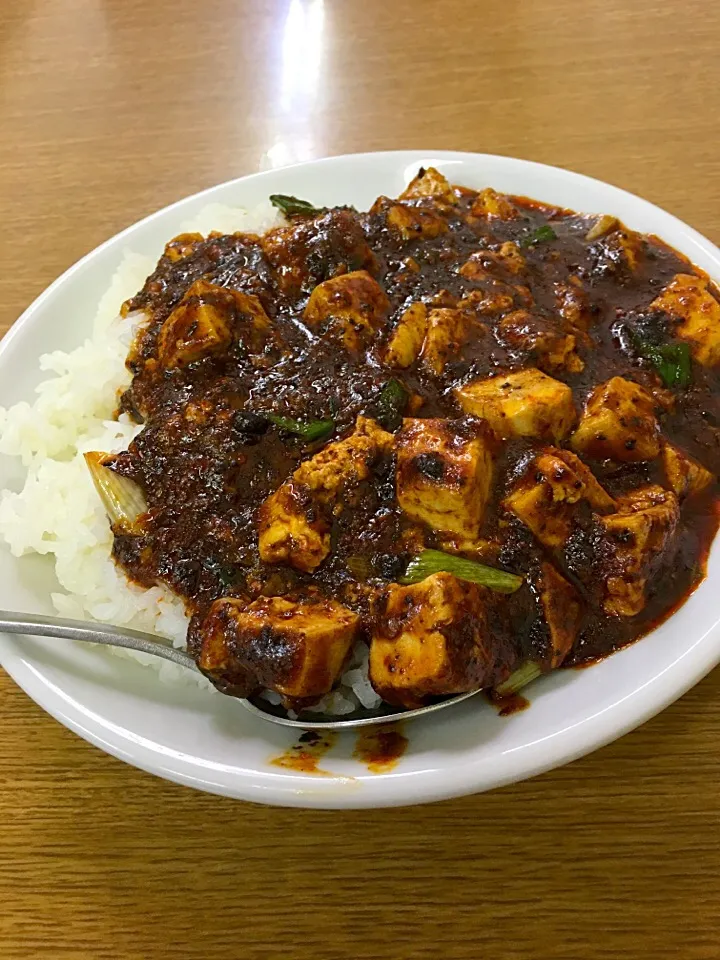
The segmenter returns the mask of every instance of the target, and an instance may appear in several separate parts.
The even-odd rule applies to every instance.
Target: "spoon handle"
[[[128,648],[162,658],[193,670],[197,669],[195,662],[186,652],[164,643],[152,635],[115,626],[110,626],[97,623],[26,614],[21,614],[0,610],[0,632],[77,640],[88,642]]]

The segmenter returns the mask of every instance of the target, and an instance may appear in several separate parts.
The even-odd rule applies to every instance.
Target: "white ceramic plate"
[[[720,661],[720,614],[715,600],[720,584],[720,551],[712,550],[708,578],[678,613],[651,635],[589,670],[556,672],[532,686],[531,709],[503,719],[479,698],[442,714],[408,724],[409,749],[392,773],[374,774],[352,757],[356,737],[347,734],[321,761],[325,776],[296,773],[269,764],[293,742],[292,733],[257,720],[227,697],[186,687],[171,688],[158,685],[153,671],[80,645],[0,636],[0,662],[21,687],[51,715],[105,751],[160,776],[201,789],[253,801],[305,807],[367,807],[419,803],[481,791],[534,775],[588,753],[642,723],[676,699]],[[251,207],[273,193],[291,193],[321,204],[352,204],[364,209],[380,194],[397,195],[421,165],[435,165],[453,182],[479,188],[488,185],[580,211],[616,214],[633,229],[658,234],[713,276],[720,279],[720,251],[690,227],[644,200],[596,180],[543,165],[489,155],[412,151],[338,157],[255,175],[226,183],[172,205],[122,232],[72,267],[35,301],[0,344],[0,406],[29,398],[39,378],[38,355],[52,349],[73,349],[88,330],[98,301],[127,247],[157,257],[182,223],[210,202]],[[44,557],[12,558],[5,547],[0,548],[0,608],[48,613],[53,576]]]

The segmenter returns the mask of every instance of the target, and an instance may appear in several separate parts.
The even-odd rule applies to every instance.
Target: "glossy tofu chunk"
[[[259,353],[272,336],[271,323],[258,298],[241,292],[217,286],[205,280],[198,280],[189,289],[178,305],[166,319],[158,336],[158,355],[161,365],[166,368],[182,367],[215,353],[221,353],[229,347],[235,337],[242,341],[251,353]]]
[[[371,215],[384,215],[389,230],[404,241],[414,240],[420,238],[431,239],[448,232],[448,222],[435,210],[417,206],[412,206],[391,200],[386,197],[380,197],[371,209]]]
[[[618,511],[601,518],[600,522],[605,533],[606,550],[603,551],[604,609],[606,613],[624,617],[634,616],[642,611],[646,602],[646,586],[651,573],[672,540],[679,518],[679,507],[676,495],[657,486],[651,485],[633,491],[618,500]]]
[[[487,624],[485,595],[481,587],[460,581],[448,573],[438,573],[417,584],[409,586],[390,584],[378,604],[370,650],[370,679],[377,693],[389,703],[409,708],[420,706],[431,696],[457,693],[481,688],[488,683],[495,659],[492,640]]]
[[[330,522],[333,514],[338,515],[343,509],[342,497],[348,488],[368,478],[374,462],[392,447],[393,435],[382,430],[372,419],[358,417],[354,433],[342,440],[330,443],[296,469],[291,478],[265,500],[258,513],[260,559],[268,563],[286,563],[304,572],[313,572],[330,553]]]
[[[455,397],[462,410],[475,416],[487,420],[495,432],[502,438],[527,437],[558,442],[568,434],[576,418],[572,392],[569,386],[548,376],[537,369],[528,369],[506,375],[470,382],[455,390]]]
[[[483,289],[474,289],[469,291],[458,304],[459,308],[467,311],[471,311],[482,317],[503,314],[512,310],[515,302],[512,289],[500,281],[494,281]]]
[[[578,635],[582,617],[582,607],[579,595],[575,589],[557,570],[553,564],[546,562],[541,565],[540,573],[536,584],[544,617],[548,631],[550,643],[550,661],[549,665],[551,669],[558,667],[568,655]]]
[[[469,315],[457,308],[436,308],[429,312],[425,339],[421,351],[421,359],[424,366],[436,376],[442,375],[447,363],[458,354],[469,334],[473,321]]]
[[[666,442],[662,449],[662,461],[669,488],[681,499],[700,492],[708,487],[715,479],[714,475],[697,461],[678,447]]]
[[[524,271],[527,265],[526,260],[517,244],[511,241],[508,241],[501,244],[497,251],[489,251],[487,255],[491,263],[496,264],[512,274],[519,275]]]
[[[426,524],[438,532],[472,540],[477,539],[491,487],[493,463],[492,450],[494,441],[485,423],[469,418],[456,420],[434,419],[406,419],[396,438],[397,450],[396,490],[399,505],[411,519]]]
[[[312,457],[301,464],[293,474],[294,482],[310,491],[321,503],[333,502],[348,487],[368,478],[372,467],[379,456],[390,451],[394,440],[393,435],[385,431],[372,418],[358,417],[354,432],[344,439],[330,443]]]
[[[334,600],[293,602],[281,597],[261,597],[248,605],[243,601],[233,598],[223,598],[214,602],[201,628],[202,640],[198,666],[221,689],[238,696],[249,696],[261,689],[273,690],[289,700],[319,699],[331,690],[343,668],[360,627],[360,617]]]
[[[650,305],[650,309],[666,313],[673,322],[673,334],[688,343],[694,360],[704,366],[716,366],[720,361],[720,303],[709,287],[707,280],[695,275],[685,274],[678,274],[662,292]]]
[[[470,280],[481,280],[498,272],[495,268],[500,268],[510,274],[517,275],[521,274],[526,268],[526,261],[519,248],[515,243],[509,241],[501,244],[497,250],[481,249],[472,254],[459,270],[460,275]]]
[[[540,454],[531,461],[524,475],[513,487],[503,502],[503,506],[525,524],[544,546],[554,549],[562,547],[568,541],[579,502],[584,501],[597,511],[606,511],[615,507],[614,501],[602,487],[586,465],[568,451],[550,448]]]
[[[518,211],[514,204],[505,196],[488,187],[481,191],[474,201],[471,210],[472,216],[490,219],[511,220],[516,219],[519,215]]]
[[[644,254],[644,247],[642,235],[619,224],[619,228],[609,232],[599,241],[604,253],[608,265],[623,265],[630,273],[636,270]]]
[[[573,449],[594,459],[611,459],[621,462],[637,462],[655,459],[660,451],[660,430],[655,414],[655,403],[651,394],[638,384],[620,377],[614,377],[596,388],[588,399],[578,427],[571,439]]]
[[[582,484],[582,496],[590,505],[593,509],[599,512],[605,512],[615,509],[615,501],[602,486],[590,469],[580,458],[571,451],[566,449],[551,449],[547,452],[563,461],[576,477],[575,484],[579,479]]]
[[[389,310],[389,301],[383,289],[371,275],[364,270],[345,274],[325,281],[314,288],[303,314],[304,321],[313,330],[338,335],[347,349],[358,351],[371,342]]]
[[[590,255],[593,266],[593,272],[596,276],[614,278],[623,284],[631,281],[645,255],[645,240],[643,235],[628,229],[614,217],[602,217],[589,228],[585,239],[591,243]]]
[[[302,486],[290,481],[285,483],[265,500],[260,509],[258,517],[259,545],[260,559],[266,563],[287,563],[304,572],[311,573],[320,565],[330,552],[330,524],[306,489]]]
[[[164,256],[174,263],[184,259],[191,254],[204,239],[203,235],[199,233],[185,233],[176,236],[166,244],[164,251]]]
[[[566,332],[558,323],[525,310],[518,310],[505,315],[496,328],[496,334],[500,342],[510,350],[525,354],[528,360],[535,360],[540,367],[548,371],[563,370],[572,373],[581,372],[585,366],[577,351],[577,340],[575,334]]]
[[[411,304],[404,312],[391,334],[383,355],[384,362],[389,366],[398,369],[403,369],[412,365],[419,355],[426,335],[428,322],[428,313],[426,305],[420,301]]]
[[[421,168],[417,175],[400,195],[399,199],[404,200],[431,197],[449,204],[458,203],[452,187],[445,177],[434,167],[427,168]]]
[[[558,314],[568,326],[577,330],[588,330],[592,321],[592,313],[589,298],[580,279],[575,276],[571,276],[567,283],[555,282],[553,286],[555,297],[555,304]]]

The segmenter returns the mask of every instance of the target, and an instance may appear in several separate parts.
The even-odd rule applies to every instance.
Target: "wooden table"
[[[553,163],[609,180],[656,202],[720,241],[720,5],[698,0],[533,0],[334,0],[25,0],[0,7],[0,209],[3,215],[0,332],[60,271],[119,228],[188,193],[258,168],[344,152],[410,147],[488,151]],[[267,809],[202,795],[151,777],[101,753],[56,724],[0,674],[0,958],[61,958],[366,960],[430,958],[683,958],[720,958],[720,673],[715,673],[658,718],[619,742],[562,770],[483,796],[408,810],[332,813]]]

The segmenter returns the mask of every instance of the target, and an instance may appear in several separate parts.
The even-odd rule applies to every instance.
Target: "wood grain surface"
[[[419,147],[497,152],[557,164],[608,180],[653,200],[720,242],[720,5],[706,0],[466,0],[5,0],[0,6],[0,246],[0,333],[59,272],[112,233],[170,201],[228,178],[293,161],[353,151]],[[49,719],[0,672],[0,958],[119,958],[345,960],[475,959],[720,958],[720,673],[716,672],[656,719],[614,744],[561,770],[493,793],[428,807],[374,812],[329,813],[268,809],[207,796],[150,777],[103,754]]]

